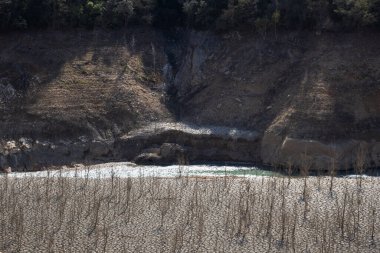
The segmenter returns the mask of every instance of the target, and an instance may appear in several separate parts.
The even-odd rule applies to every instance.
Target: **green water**
[[[238,176],[269,176],[278,177],[282,175],[280,174],[275,172],[263,170],[255,169],[250,170],[244,169],[238,169],[236,170],[225,170],[227,171],[219,170],[212,170],[208,171],[206,170],[198,171],[194,171],[191,173],[198,174],[212,174],[219,175]]]

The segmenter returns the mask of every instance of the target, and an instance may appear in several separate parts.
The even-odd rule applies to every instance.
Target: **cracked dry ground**
[[[208,178],[179,177],[174,179],[154,178],[122,179],[118,178],[103,179],[75,178],[14,178],[0,177],[0,206],[0,252],[7,252],[379,252],[380,236],[380,229],[378,193],[380,188],[379,179],[371,178],[354,179],[321,177],[299,178],[273,177],[251,178],[220,177]]]

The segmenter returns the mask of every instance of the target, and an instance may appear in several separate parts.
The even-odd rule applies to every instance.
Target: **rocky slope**
[[[43,166],[101,160],[134,160],[144,163],[166,163],[201,161],[239,161],[302,167],[322,170],[380,166],[380,44],[380,34],[339,34],[285,33],[275,37],[240,33],[218,35],[204,32],[185,32],[169,33],[139,28],[125,32],[84,32],[9,34],[0,36],[0,129],[2,144],[0,150],[0,167],[12,166],[29,170]],[[248,133],[256,138],[249,138],[245,135],[232,139],[227,133],[235,132]],[[159,131],[155,122],[177,122],[187,122],[174,130],[172,124],[159,124]],[[204,134],[204,129],[224,129],[218,133]],[[156,127],[143,127],[153,123]]]
[[[200,34],[189,36],[189,44],[183,65],[175,80],[183,119],[200,124],[219,124],[253,130],[260,132],[262,137],[260,150],[262,162],[273,165],[295,165],[319,169],[340,168],[380,166],[380,56],[379,34],[323,34],[319,36],[311,33],[284,33],[277,38],[264,38],[247,34],[234,33],[222,36]]]

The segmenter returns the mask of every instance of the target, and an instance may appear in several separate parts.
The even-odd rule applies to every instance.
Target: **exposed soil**
[[[245,161],[246,148],[251,145],[252,161],[273,165],[301,167],[306,162],[312,169],[341,169],[357,167],[375,167],[380,165],[380,35],[376,33],[326,33],[321,35],[305,32],[289,32],[281,34],[276,38],[270,35],[264,38],[257,34],[245,33],[215,34],[204,32],[165,32],[143,28],[135,28],[127,31],[93,31],[13,33],[0,35],[0,133],[1,137],[0,158],[0,167],[33,167],[13,162],[12,154],[19,154],[25,137],[34,147],[38,141],[50,142],[49,147],[71,142],[65,148],[75,153],[74,144],[83,142],[85,147],[76,158],[57,158],[45,163],[63,163],[98,159],[107,160],[121,159],[116,155],[124,152],[114,147],[113,143],[132,138],[138,129],[157,122],[183,122],[200,127],[224,127],[257,133],[259,137],[253,142],[231,150],[236,140],[222,144],[221,140],[195,135],[186,137],[201,140],[190,145],[193,150],[200,149],[206,144],[215,146],[215,154],[204,156],[205,160]],[[149,149],[156,149],[165,143],[177,144],[184,148],[190,144],[179,137],[187,134],[176,132],[167,137],[148,133],[152,140],[145,141],[129,159],[134,159]],[[106,143],[108,151],[92,152],[89,147],[94,140]],[[15,141],[14,149],[7,148],[7,141]],[[154,152],[148,152],[148,158],[157,161]],[[37,165],[43,163],[38,156],[34,156]],[[178,159],[171,159],[171,164]]]
[[[14,87],[15,96],[3,97],[0,129],[3,137],[46,137],[50,138],[78,137],[85,134],[93,138],[110,138],[135,128],[143,123],[158,120],[170,120],[171,116],[165,105],[161,86],[165,82],[161,73],[162,68],[166,60],[163,47],[165,43],[161,33],[144,29],[125,32],[91,32],[85,31],[65,33],[52,32],[2,35],[0,39],[1,54],[0,69],[0,78],[4,84],[9,83]]]

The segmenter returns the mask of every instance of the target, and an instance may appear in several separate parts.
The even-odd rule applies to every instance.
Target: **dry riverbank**
[[[2,176],[0,180],[1,184],[0,199],[2,208],[0,210],[0,251],[5,252],[66,252],[250,252],[379,252],[380,228],[378,193],[380,189],[379,179],[370,177],[360,178],[341,178],[315,177],[294,179],[282,177],[254,177],[248,178],[230,177],[210,177],[204,178],[183,176],[170,179],[154,177],[121,178],[115,177],[104,179],[53,177],[34,178],[28,177],[16,178]]]

